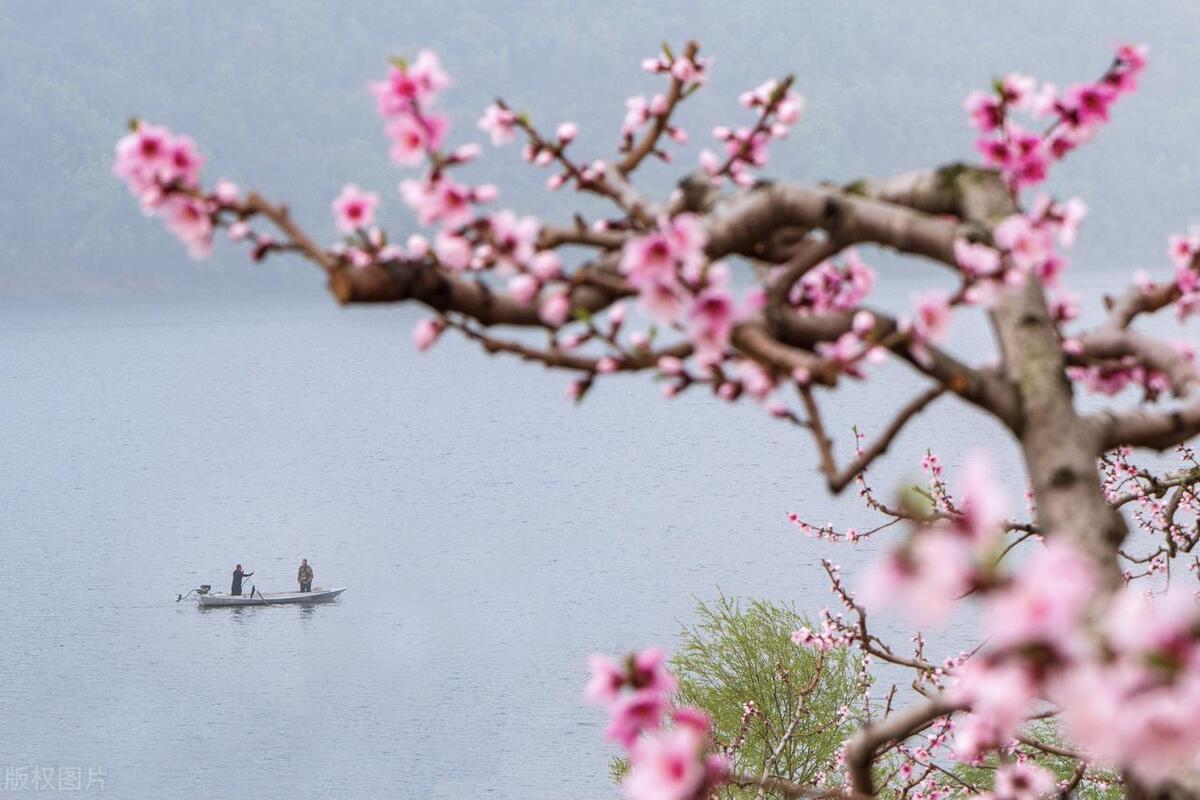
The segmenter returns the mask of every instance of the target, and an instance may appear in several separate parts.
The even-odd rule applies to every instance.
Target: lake
[[[790,600],[811,613],[831,602],[819,559],[832,554],[852,573],[870,554],[806,541],[785,520],[792,509],[814,522],[870,523],[855,497],[828,499],[806,434],[745,402],[733,407],[697,392],[667,402],[644,376],[604,379],[578,408],[563,398],[567,376],[484,354],[448,335],[432,353],[416,354],[408,339],[417,311],[393,307],[343,309],[318,297],[13,303],[0,312],[0,632],[0,762],[10,780],[0,797],[42,796],[32,778],[81,774],[85,792],[130,799],[220,795],[259,798],[613,797],[601,712],[580,704],[588,654],[675,642],[697,599],[725,594]],[[970,448],[993,449],[1018,512],[1022,482],[1015,454],[994,424],[945,399],[915,422],[885,462],[877,488],[889,491],[902,473],[914,477],[923,448],[935,445],[952,471]],[[302,556],[314,566],[317,586],[348,585],[342,600],[327,606],[201,610],[175,596],[205,582],[226,592],[234,563],[246,564],[260,590],[289,589]],[[843,395],[828,416],[845,455],[854,421],[879,431],[874,409],[897,407],[916,383],[898,366]]]

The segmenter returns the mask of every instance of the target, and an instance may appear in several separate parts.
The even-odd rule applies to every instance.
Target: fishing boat
[[[253,588],[248,594],[234,595],[204,591],[209,587],[201,587],[197,590],[193,590],[200,608],[222,607],[257,606],[292,604],[309,604],[330,602],[336,599],[347,587],[324,589],[319,587],[307,592],[261,592]]]

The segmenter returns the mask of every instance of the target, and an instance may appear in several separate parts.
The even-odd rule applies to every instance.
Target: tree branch
[[[818,448],[822,465],[822,471],[827,480],[830,491],[835,494],[839,493],[877,458],[885,453],[893,440],[910,420],[947,390],[942,386],[934,386],[916,397],[900,410],[891,423],[871,446],[867,448],[842,471],[837,468],[831,441],[825,431],[816,401],[808,387],[800,387],[800,393],[808,415],[808,421]]]
[[[929,726],[937,719],[956,710],[956,706],[939,697],[935,697],[925,703],[895,714],[881,721],[865,724],[849,741],[845,750],[845,760],[853,791],[859,797],[876,797],[876,792],[872,768],[876,755],[880,748],[889,743],[900,742]]]

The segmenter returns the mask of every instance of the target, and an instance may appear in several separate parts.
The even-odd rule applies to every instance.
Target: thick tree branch
[[[887,744],[900,742],[924,729],[941,717],[956,710],[956,706],[939,697],[935,697],[922,704],[895,714],[881,721],[867,723],[850,739],[845,750],[845,760],[854,796],[864,798],[875,797],[877,793],[872,769],[877,752]]]

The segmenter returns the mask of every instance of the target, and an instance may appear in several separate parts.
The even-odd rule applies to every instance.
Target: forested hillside
[[[347,180],[383,193],[382,220],[399,234],[415,225],[393,188],[402,173],[391,163],[365,82],[384,73],[388,56],[435,46],[458,83],[446,98],[456,122],[454,141],[483,140],[474,123],[489,99],[499,94],[547,124],[571,118],[581,126],[580,152],[611,155],[626,97],[658,86],[638,65],[663,42],[695,37],[716,60],[712,84],[682,116],[696,144],[708,144],[711,126],[742,122],[735,96],[768,77],[793,71],[809,108],[790,140],[775,149],[767,174],[797,179],[841,181],[972,157],[971,136],[960,101],[995,74],[1017,69],[1055,82],[1100,73],[1115,42],[1129,40],[1151,44],[1151,66],[1143,86],[1096,142],[1058,169],[1052,189],[1085,197],[1092,210],[1074,263],[1079,266],[1164,266],[1165,235],[1200,217],[1195,132],[1200,126],[1194,76],[1200,73],[1199,6],[1186,2],[1154,4],[1153,13],[1128,3],[1050,4],[731,2],[642,4],[551,2],[402,3],[281,0],[251,4],[163,2],[44,3],[0,1],[0,294],[8,296],[293,290],[317,284],[318,277],[301,264],[247,265],[241,255],[219,248],[216,260],[193,266],[161,229],[131,214],[124,188],[110,176],[112,145],[133,113],[193,134],[208,157],[205,175],[224,175],[288,200],[313,231],[335,237],[327,205]],[[477,169],[510,190],[499,202],[554,218],[556,197],[542,190],[543,173],[525,168],[514,150],[490,154]],[[695,162],[657,168],[659,189]]]

